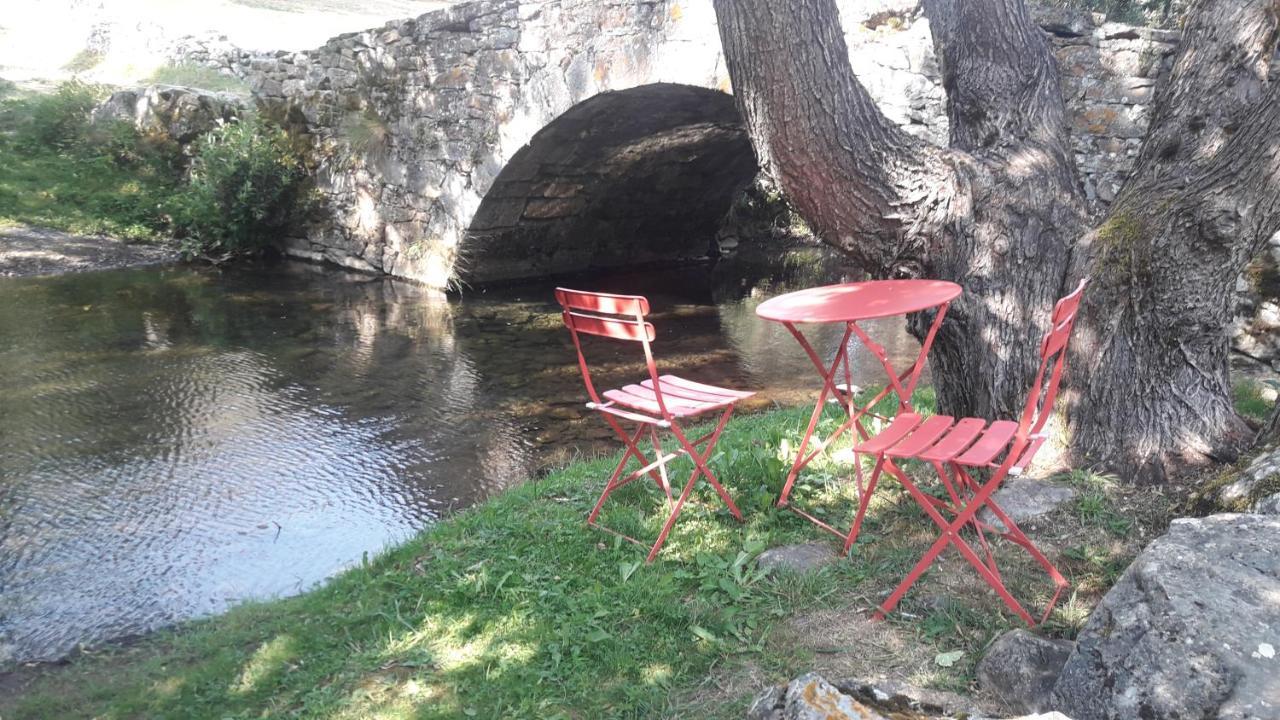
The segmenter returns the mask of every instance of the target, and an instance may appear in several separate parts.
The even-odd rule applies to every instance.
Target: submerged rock
[[[1280,516],[1246,514],[1176,519],[1167,533],[1143,551],[1099,605],[1080,634],[1053,691],[1055,707],[1076,720],[1156,720],[1162,718],[1280,718],[1280,558]]]

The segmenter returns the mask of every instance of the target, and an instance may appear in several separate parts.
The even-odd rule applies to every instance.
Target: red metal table
[[[812,288],[782,295],[763,302],[755,311],[760,318],[781,323],[796,339],[822,377],[823,385],[806,431],[777,503],[779,508],[788,507],[790,493],[800,471],[852,426],[865,440],[867,435],[859,421],[864,416],[881,417],[871,412],[872,408],[891,392],[898,396],[899,412],[912,411],[910,400],[923,369],[925,360],[951,301],[961,293],[960,285],[940,280],[905,279],[857,282]],[[908,314],[938,308],[914,364],[900,373],[890,365],[885,349],[877,343],[857,324],[861,321]],[[889,382],[883,390],[863,406],[856,407],[848,359],[849,338],[855,334],[885,368]],[[844,323],[846,328],[833,361],[828,367],[796,326],[809,323]],[[829,437],[818,441],[814,450],[808,450],[828,397],[840,398],[849,418]],[[791,509],[823,528],[843,538],[845,534],[801,510]],[[838,386],[835,381],[837,374],[843,367],[845,383]],[[859,481],[860,504],[867,502]]]

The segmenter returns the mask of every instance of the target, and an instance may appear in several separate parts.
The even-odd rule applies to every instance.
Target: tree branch
[[[1030,17],[1023,0],[924,0],[923,5],[933,33],[936,53],[940,61],[946,93],[952,147],[978,155],[993,151],[999,152],[1030,143],[1066,150],[1069,146],[1069,131],[1066,120],[1057,62],[1042,31]]]
[[[1169,79],[1157,91],[1153,116],[1135,167],[1121,196],[1170,175],[1187,180],[1222,150],[1248,113],[1262,101],[1267,92],[1269,67],[1275,52],[1280,21],[1280,0],[1200,0],[1190,9]]]
[[[714,0],[721,38],[739,109],[751,135],[759,163],[824,240],[850,253],[867,268],[879,272],[901,249],[901,241],[913,221],[912,206],[936,191],[939,169],[938,150],[902,130],[884,116],[852,70],[835,0]],[[850,190],[845,193],[831,193],[831,187]]]

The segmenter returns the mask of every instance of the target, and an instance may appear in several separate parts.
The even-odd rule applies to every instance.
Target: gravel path
[[[159,264],[176,261],[179,255],[171,249],[159,246],[129,244],[113,238],[101,236],[76,236],[53,230],[19,226],[0,229],[0,277],[12,277],[48,275]]]

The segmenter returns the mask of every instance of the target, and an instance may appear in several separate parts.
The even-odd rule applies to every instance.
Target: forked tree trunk
[[[1230,406],[1226,334],[1235,277],[1278,224],[1276,97],[1265,90],[1266,61],[1274,49],[1279,0],[1202,0],[1194,7],[1172,80],[1158,95],[1151,134],[1134,173],[1107,220],[1092,233],[1073,162],[1057,67],[1042,31],[1032,23],[1022,0],[923,0],[943,72],[951,131],[950,148],[936,148],[903,132],[883,116],[851,70],[834,0],[714,0],[725,54],[738,102],[761,164],[823,239],[848,253],[875,277],[925,275],[953,280],[964,286],[931,356],[941,407],[950,414],[1011,417],[1023,402],[1052,303],[1080,275],[1094,275],[1081,325],[1068,398],[1069,441],[1079,460],[1097,461],[1140,480],[1161,480],[1177,458],[1226,457],[1239,448],[1247,434]]]

